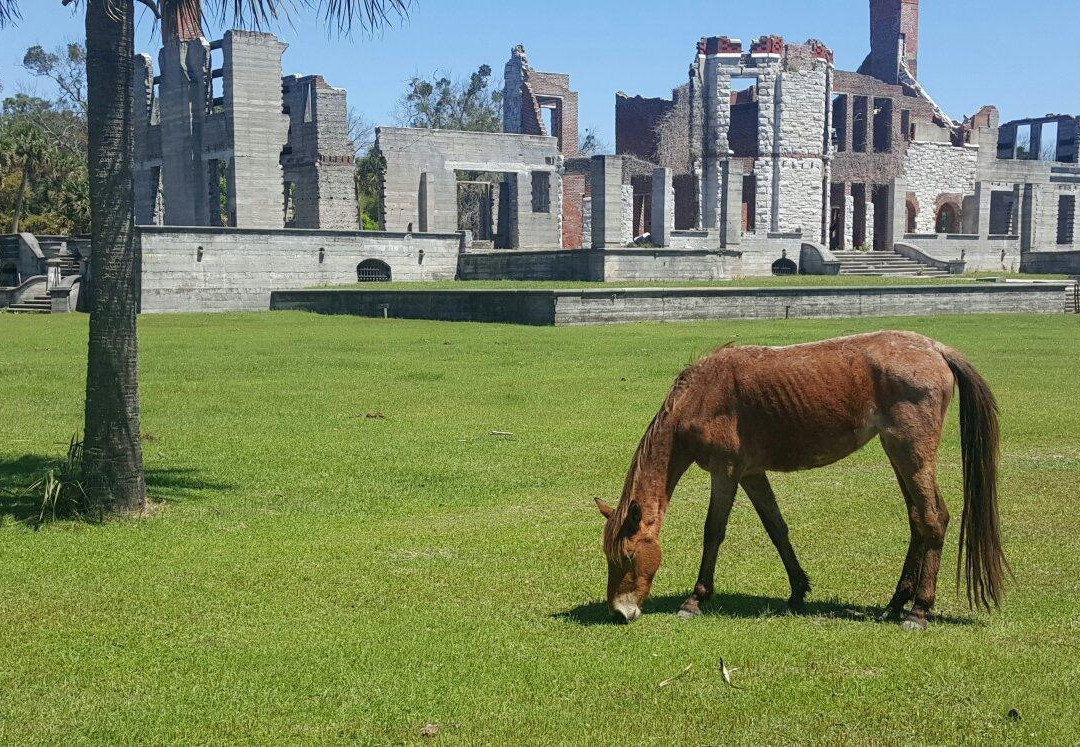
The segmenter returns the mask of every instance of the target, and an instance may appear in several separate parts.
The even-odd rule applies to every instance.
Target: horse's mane
[[[620,500],[605,524],[603,534],[603,548],[606,556],[613,562],[618,562],[627,555],[625,548],[626,539],[621,532],[627,517],[631,503],[630,496],[635,478],[651,446],[655,434],[661,430],[671,414],[680,396],[687,389],[693,370],[701,360],[688,364],[677,376],[663,404],[646,429],[635,451],[630,468],[625,478]]]

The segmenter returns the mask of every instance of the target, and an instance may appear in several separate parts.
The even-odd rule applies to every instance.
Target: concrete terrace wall
[[[1037,251],[1023,254],[1021,258],[1021,271],[1031,273],[1063,274],[1076,275],[1080,276],[1080,251]]]
[[[390,265],[393,279],[411,281],[455,279],[460,241],[458,234],[407,234],[383,232],[242,229],[187,227],[139,227],[142,256],[142,312],[191,311],[262,310],[270,307],[270,293],[277,289],[357,282],[357,264],[367,259],[378,259]]]
[[[357,290],[323,290],[277,291],[272,294],[270,309],[275,310],[302,310],[324,314],[450,321],[509,323],[532,325],[551,325],[555,314],[555,295],[550,291],[510,290],[489,290],[435,291],[415,290],[399,291]]]
[[[896,316],[991,313],[1064,313],[1066,283],[1033,283],[1011,282],[946,285],[794,288],[692,288],[549,290],[471,290],[417,291],[338,290],[278,291],[273,294],[271,308],[378,317],[554,325],[600,324],[645,321],[699,321],[721,319],[841,318],[864,316]]]
[[[615,248],[605,250],[519,251],[503,251],[462,254],[459,265],[459,280],[555,280],[625,282],[710,280],[729,279],[738,275],[741,267],[740,253],[718,249],[658,249]]]
[[[459,280],[573,281],[603,281],[603,253],[577,249],[578,250],[469,252],[461,255],[459,259]]]

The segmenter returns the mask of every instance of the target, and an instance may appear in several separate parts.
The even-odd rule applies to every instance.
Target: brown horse
[[[790,607],[798,609],[811,587],[798,560],[765,472],[809,469],[831,464],[854,452],[879,435],[907,505],[911,537],[900,580],[882,618],[904,620],[904,627],[923,628],[935,598],[937,577],[949,514],[936,482],[937,450],[955,382],[959,389],[964,498],[957,577],[965,565],[969,606],[1000,604],[1005,563],[1000,541],[996,491],[998,447],[997,404],[986,382],[960,353],[924,336],[909,332],[887,331],[783,347],[725,346],[681,372],[638,446],[617,508],[596,501],[606,519],[602,543],[609,567],[607,593],[609,610],[625,623],[637,618],[662,559],[658,535],[673,489],[693,462],[711,473],[711,497],[704,530],[704,549],[695,589],[680,609],[680,616],[695,616],[712,593],[715,566],[738,485],[743,487],[782,559],[791,587]],[[911,611],[903,609],[914,598]]]

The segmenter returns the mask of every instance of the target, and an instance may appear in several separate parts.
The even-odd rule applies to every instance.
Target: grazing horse
[[[607,596],[610,612],[626,623],[637,618],[661,562],[659,532],[673,489],[693,462],[711,473],[711,497],[706,519],[701,564],[695,588],[680,610],[680,617],[696,616],[713,593],[715,565],[737,489],[741,484],[780,555],[791,585],[790,607],[797,610],[811,586],[798,560],[766,474],[822,467],[850,455],[878,435],[889,458],[907,506],[911,537],[901,576],[883,619],[902,620],[906,628],[926,628],[926,617],[935,601],[937,575],[949,516],[936,482],[937,452],[955,382],[959,390],[964,496],[957,578],[965,567],[969,606],[999,605],[1006,565],[1000,541],[996,491],[998,448],[997,404],[986,382],[962,354],[933,340],[911,332],[885,331],[784,347],[724,346],[681,372],[638,445],[617,507],[596,501],[605,519],[603,547],[609,566]]]

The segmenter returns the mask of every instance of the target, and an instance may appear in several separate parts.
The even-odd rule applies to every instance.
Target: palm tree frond
[[[17,0],[0,0],[0,29],[21,19],[19,12],[18,4]]]
[[[209,17],[223,25],[227,22],[243,27],[259,29],[290,19],[297,9],[314,9],[328,25],[332,26],[340,33],[345,34],[356,28],[366,31],[374,31],[391,25],[395,20],[406,18],[413,0],[162,0],[163,11],[167,12],[171,7],[184,14],[198,14],[204,18]],[[12,0],[0,0],[1,3]]]

